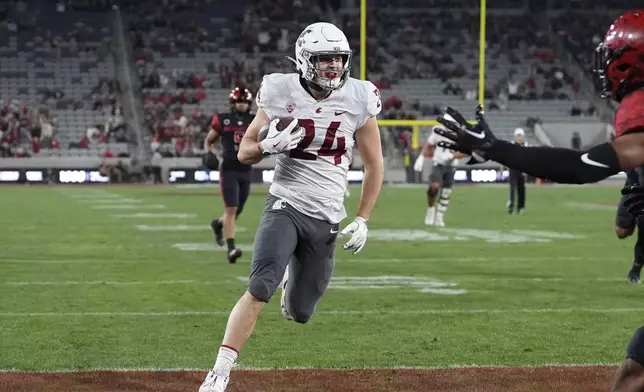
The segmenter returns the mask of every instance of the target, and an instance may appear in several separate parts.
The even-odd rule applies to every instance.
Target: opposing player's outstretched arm
[[[366,121],[364,125],[356,131],[356,141],[357,147],[360,152],[364,168],[364,176],[357,216],[369,220],[379,194],[384,178],[384,163],[381,144],[380,131],[375,116]]]
[[[542,147],[525,147],[499,140],[491,149],[486,151],[489,159],[496,161],[512,169],[537,177],[554,181],[560,183],[583,184],[597,182],[621,171],[617,153],[610,143],[605,143],[584,151],[564,148]]]
[[[269,122],[269,118],[262,109],[258,109],[254,118],[250,125],[248,127],[241,141],[238,153],[238,159],[242,164],[251,165],[258,163],[263,159],[264,155],[259,142],[257,141],[259,132],[264,125]]]
[[[629,170],[644,164],[644,133],[638,132],[636,133],[628,133],[617,138],[612,143],[606,143],[596,146],[584,151],[562,148],[542,147],[524,147],[511,143],[499,141],[492,146],[487,152],[489,158],[512,168],[534,176],[549,179],[556,182],[580,184],[596,182],[624,170]]]
[[[439,146],[463,152],[472,151],[478,153],[488,159],[496,161],[510,168],[538,177],[561,183],[583,184],[596,182],[624,170],[629,170],[644,164],[644,126],[634,123],[616,122],[619,136],[611,143],[605,143],[584,151],[563,148],[543,147],[526,147],[497,139],[483,117],[482,109],[477,108],[477,123],[473,125],[468,123],[457,110],[447,107],[446,112],[453,120],[441,116],[436,119],[446,127],[437,129],[437,133],[451,140],[450,142],[438,142]]]

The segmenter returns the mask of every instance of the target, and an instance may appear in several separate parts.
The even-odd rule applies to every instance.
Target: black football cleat
[[[631,284],[638,284],[641,282],[640,279],[640,275],[642,267],[643,266],[634,263],[628,274],[628,283]]]
[[[237,248],[237,249],[230,250],[228,253],[228,260],[230,264],[232,264],[236,263],[237,259],[242,256],[242,250]]]
[[[220,246],[224,246],[225,242],[223,236],[223,226],[221,222],[217,219],[211,221],[211,227],[214,233],[216,243]]]

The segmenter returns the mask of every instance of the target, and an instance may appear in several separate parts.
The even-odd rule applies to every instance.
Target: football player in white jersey
[[[432,164],[432,168],[429,180],[429,187],[427,191],[428,207],[425,219],[425,224],[440,227],[445,227],[444,215],[447,211],[451,195],[455,171],[454,166],[465,154],[446,149],[437,145],[440,140],[447,141],[447,139],[437,134],[434,130],[443,126],[437,125],[432,128],[432,131],[426,143],[414,164],[414,170],[422,173],[425,157],[431,157]],[[436,197],[440,194],[437,208],[435,207]]]
[[[277,161],[273,180],[255,239],[251,271],[248,288],[232,310],[214,368],[208,374],[199,392],[222,392],[226,388],[232,368],[239,353],[252,333],[260,311],[271,298],[278,287],[282,288],[281,309],[285,318],[301,323],[307,323],[315,311],[316,304],[328,286],[333,271],[335,244],[340,222],[346,217],[344,198],[347,185],[346,178],[354,146],[360,151],[364,167],[364,179],[356,217],[338,234],[351,236],[342,248],[356,254],[366,243],[368,231],[367,225],[383,182],[384,170],[379,129],[376,118],[381,109],[380,93],[372,83],[349,78],[352,52],[343,31],[329,23],[314,23],[305,28],[297,39],[294,60],[298,73],[265,75],[256,99],[259,108],[241,143],[238,158],[244,164],[255,164],[268,155],[277,154]],[[283,130],[278,132],[276,125],[283,116],[296,118]],[[268,128],[267,137],[258,141],[258,133],[266,124]]]

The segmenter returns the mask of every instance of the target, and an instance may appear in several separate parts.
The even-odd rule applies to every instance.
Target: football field
[[[279,292],[266,307],[231,379],[229,391],[307,391],[605,390],[634,330],[643,324],[642,286],[626,284],[626,275],[632,261],[633,237],[620,241],[614,235],[615,207],[620,197],[618,186],[529,186],[526,213],[520,216],[506,214],[506,186],[456,186],[443,230],[423,225],[426,204],[425,187],[384,187],[371,221],[367,246],[356,256],[342,250],[339,240],[333,281],[307,326],[285,321],[279,313]],[[227,264],[224,248],[215,247],[208,222],[223,211],[216,187],[125,186],[3,187],[0,197],[2,253],[0,265],[0,391],[45,390],[196,391],[207,370],[212,368],[230,310],[247,286],[253,238],[268,188],[256,186],[238,223],[237,243],[246,251],[236,265]],[[359,198],[359,187],[351,187],[352,195],[346,201],[349,217],[353,217]],[[89,373],[117,369],[123,373]]]

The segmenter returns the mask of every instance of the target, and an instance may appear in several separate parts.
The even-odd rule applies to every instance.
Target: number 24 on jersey
[[[324,141],[319,149],[316,153],[307,152],[306,149],[309,148],[315,137],[315,124],[313,119],[299,119],[298,124],[305,130],[305,134],[302,140],[296,147],[288,153],[291,158],[307,160],[317,160],[318,156],[325,156],[334,157],[334,164],[340,164],[342,160],[342,156],[346,153],[346,142],[344,136],[337,137],[337,146],[333,148],[334,141],[336,140],[336,133],[340,126],[341,122],[337,121],[331,122],[326,131]]]

